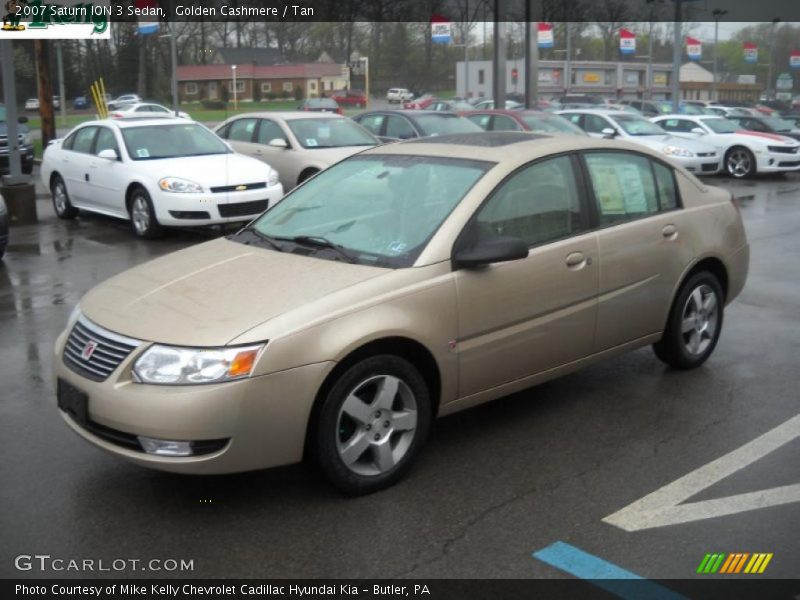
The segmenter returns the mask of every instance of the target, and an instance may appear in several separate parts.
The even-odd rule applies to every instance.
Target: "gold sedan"
[[[749,248],[734,199],[653,153],[624,142],[509,132],[494,132],[437,137],[373,148],[337,164],[304,183],[238,233],[168,255],[111,278],[85,295],[55,345],[59,410],[70,428],[97,447],[141,465],[173,472],[211,474],[259,469],[314,458],[332,483],[348,493],[367,493],[397,482],[419,453],[434,417],[450,414],[546,381],[599,360],[652,343],[658,357],[677,370],[698,367],[710,357],[721,333],[724,306],[740,293],[748,272]]]

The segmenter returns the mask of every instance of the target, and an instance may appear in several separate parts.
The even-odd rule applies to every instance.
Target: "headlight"
[[[178,193],[202,193],[203,189],[201,185],[193,181],[172,177],[167,177],[159,180],[159,187],[164,191]]]
[[[279,182],[279,175],[277,171],[273,169],[270,169],[267,182],[268,182],[268,186],[274,186],[278,184]]]
[[[26,146],[30,146],[32,142],[31,141],[31,135],[29,132],[21,135],[21,145]]]
[[[7,211],[6,206],[4,201],[0,198],[0,215],[2,215],[6,213]]]
[[[73,309],[68,317],[67,328],[69,328],[77,321],[81,314],[80,303],[78,302]]]
[[[150,347],[136,362],[134,366],[135,380],[142,383],[173,385],[184,385],[214,383],[244,378],[251,374],[259,354],[265,344],[242,347],[202,348],[185,348],[159,345],[157,344]]]
[[[669,145],[662,149],[664,153],[671,156],[687,157],[693,157],[696,155],[687,149],[676,146]]]

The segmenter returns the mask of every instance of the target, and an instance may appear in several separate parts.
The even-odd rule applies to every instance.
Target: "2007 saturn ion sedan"
[[[68,426],[96,446],[140,465],[180,473],[215,474],[259,469],[314,457],[332,483],[348,493],[368,493],[396,482],[408,469],[424,443],[433,419],[503,396],[620,353],[652,343],[658,357],[678,370],[700,366],[712,354],[721,332],[724,306],[740,293],[748,272],[749,248],[737,206],[729,193],[706,185],[656,153],[626,142],[512,132],[484,132],[429,138],[373,148],[338,163],[303,184],[236,234],[170,254],[111,278],[85,295],[55,344],[58,405]]]

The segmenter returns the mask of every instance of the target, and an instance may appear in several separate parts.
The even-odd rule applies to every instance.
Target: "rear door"
[[[92,150],[95,136],[98,130],[97,126],[87,126],[76,131],[65,140],[66,147],[62,146],[64,150],[59,161],[53,168],[63,176],[70,199],[75,206],[92,206],[88,182],[89,176],[89,164],[92,159]]]
[[[526,259],[490,265],[479,269],[460,269],[454,273],[457,293],[459,329],[458,349],[461,397],[472,395],[584,357],[592,352],[596,319],[596,296],[598,288],[598,247],[596,233],[589,230],[589,214],[576,158],[566,155],[535,162],[518,170],[499,185],[462,233],[462,239],[475,240],[500,236],[512,236],[524,240],[531,250]]]
[[[673,291],[685,268],[693,260],[693,251],[684,236],[688,217],[680,205],[673,169],[665,164],[633,151],[586,151],[583,156],[589,177],[600,256],[596,351],[602,351],[662,331],[665,325]]]

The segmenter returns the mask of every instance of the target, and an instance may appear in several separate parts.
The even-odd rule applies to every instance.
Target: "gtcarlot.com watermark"
[[[14,562],[15,568],[20,571],[49,572],[122,572],[126,571],[165,572],[187,572],[194,571],[194,559],[157,558],[149,559],[125,558],[104,559],[90,558],[69,558],[55,557],[45,554],[22,554],[15,557]]]

